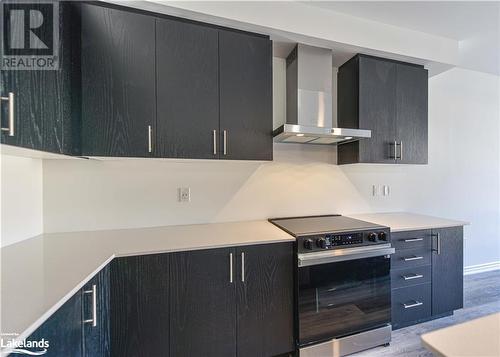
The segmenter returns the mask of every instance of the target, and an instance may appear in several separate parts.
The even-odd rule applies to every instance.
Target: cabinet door
[[[284,354],[294,350],[293,325],[293,248],[291,243],[282,243],[242,247],[237,249],[238,265],[237,279],[238,283],[237,296],[237,324],[238,357],[245,357],[272,356]]]
[[[463,227],[453,227],[433,230],[432,278],[432,314],[437,315],[449,312],[463,307]]]
[[[105,357],[110,356],[110,338],[109,315],[109,267],[107,266],[102,270],[90,281],[83,287],[83,321],[84,319],[83,332],[84,336],[83,341],[83,346],[84,356],[91,357]],[[94,293],[95,295],[95,307],[94,304]]]
[[[206,159],[218,157],[217,144],[217,138],[219,127],[218,54],[218,34],[216,29],[174,20],[158,19],[156,27],[157,99],[156,105],[157,115],[157,123],[155,155],[161,157]]]
[[[155,81],[155,21],[154,17],[94,5],[82,4],[82,52],[81,56],[82,64],[82,155],[100,156],[145,157],[150,156],[149,143],[149,125],[154,134],[156,104]]]
[[[359,127],[363,129],[368,129],[372,131],[371,139],[363,140],[359,141],[359,162],[366,163],[394,163],[395,159],[394,150],[395,150],[396,110],[396,65],[395,63],[374,58],[361,56],[359,59]]]
[[[69,356],[74,357],[78,357],[83,355],[82,337],[82,293],[79,291],[59,308],[56,312],[33,333],[26,340],[37,341],[43,339],[49,342],[49,346],[47,352],[44,356],[53,357]],[[39,351],[39,349],[32,349],[32,351]]]
[[[7,97],[9,92],[14,93],[14,135],[10,137],[6,131],[1,131],[1,143],[34,149],[66,154],[79,154],[79,133],[75,133],[79,126],[79,115],[78,108],[72,106],[73,86],[79,85],[74,75],[77,71],[78,59],[74,57],[79,41],[74,31],[75,16],[73,7],[70,3],[59,2],[59,9],[59,70],[9,70],[1,68],[0,93],[1,97]],[[2,120],[2,127],[8,127],[8,119],[9,113],[7,101],[2,101],[0,109]],[[51,26],[40,28],[51,30]]]
[[[170,278],[171,286],[170,309],[170,355],[178,357],[186,356],[202,356],[207,357],[236,356],[236,311],[235,288],[235,258],[233,249],[215,249],[210,250],[175,253],[171,255],[171,271]]]
[[[111,355],[118,357],[128,356],[141,357],[160,356],[169,357],[169,291],[170,287],[169,280],[169,253],[152,255],[129,257],[115,259],[111,264],[110,279],[110,318],[111,340]]]
[[[398,148],[399,163],[414,164],[426,164],[428,161],[428,77],[427,70],[421,67],[401,64],[397,64],[397,80],[396,87],[397,109],[397,128],[396,139],[401,144]]]
[[[272,160],[272,42],[267,38],[236,32],[220,30],[219,35],[220,92],[220,146],[221,158],[239,160]]]

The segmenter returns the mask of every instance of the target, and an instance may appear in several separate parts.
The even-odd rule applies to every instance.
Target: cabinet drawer
[[[392,288],[400,288],[420,284],[427,283],[431,281],[431,265],[426,266],[412,267],[411,268],[392,270],[391,273],[391,280]]]
[[[414,231],[410,231],[391,233],[391,241],[393,246],[397,249],[411,249],[421,247],[425,247],[430,249],[431,245],[431,230],[415,230]]]
[[[392,290],[392,323],[395,328],[401,327],[410,324],[410,322],[428,318],[431,316],[431,283],[427,283],[399,289]]]
[[[419,248],[411,249],[396,250],[395,254],[392,255],[391,260],[391,269],[404,269],[418,266],[431,265],[431,250],[424,247]]]

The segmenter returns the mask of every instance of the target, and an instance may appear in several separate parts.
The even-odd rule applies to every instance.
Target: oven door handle
[[[388,255],[395,253],[395,249],[389,244],[383,244],[383,245],[363,247],[359,247],[336,249],[314,253],[310,253],[298,254],[298,266],[301,267],[344,261]]]

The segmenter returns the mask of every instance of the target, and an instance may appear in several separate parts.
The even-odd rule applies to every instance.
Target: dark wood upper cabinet
[[[224,159],[243,160],[272,160],[272,42],[266,37],[231,31],[219,30],[220,94],[220,157]]]
[[[427,137],[428,107],[427,103],[428,87],[428,78],[427,71],[422,66],[363,55],[357,55],[340,67],[338,74],[338,127],[368,129],[372,131],[372,138],[338,145],[338,164],[363,163],[410,164],[427,164]]]
[[[244,32],[110,4],[60,2],[60,70],[13,71],[1,70],[0,96],[5,97],[14,93],[14,110],[9,112],[9,106],[4,99],[0,106],[3,127],[7,127],[9,114],[14,113],[15,136],[2,131],[1,143],[70,155],[121,157],[257,160],[272,160],[272,46],[268,36]]]
[[[81,4],[81,62],[82,90],[82,154],[88,156],[145,157],[151,156],[149,138],[155,130],[156,116],[155,67],[155,17],[89,4]]]
[[[80,145],[79,80],[79,39],[78,32],[79,20],[74,6],[68,2],[56,3],[59,8],[59,42],[58,46],[59,68],[55,70],[10,70],[1,68],[0,95],[6,98],[11,91],[14,97],[14,111],[10,113],[7,101],[2,100],[0,107],[2,121],[1,126],[6,129],[9,125],[8,120],[9,115],[14,114],[14,135],[10,136],[6,131],[1,131],[1,142],[5,144],[56,153],[72,155],[78,155],[80,151]],[[53,29],[49,26],[41,29]]]
[[[207,159],[212,158],[218,158],[219,154],[217,148],[217,134],[219,130],[219,109],[218,102],[219,98],[218,77],[218,30],[190,23],[166,19],[156,19],[156,56],[157,96],[156,106],[157,114],[157,125],[154,148],[155,156],[163,157]]]
[[[218,249],[175,253],[171,255],[171,268],[170,279],[171,285],[170,320],[170,355],[178,357],[201,356],[211,357],[230,356],[236,356],[236,315],[235,278],[231,276],[236,267],[234,253],[234,249]]]
[[[463,307],[463,227],[451,227],[453,228],[432,229],[433,239],[432,270],[432,315],[438,315],[448,313]]]
[[[241,247],[236,249],[236,255],[238,260],[237,289],[237,325],[238,357],[262,357],[283,355],[294,350],[293,327],[293,243],[281,243]]]
[[[397,116],[396,126],[396,136],[399,141],[399,163],[420,164],[427,164],[428,159],[428,71],[421,67],[397,64],[396,99]]]

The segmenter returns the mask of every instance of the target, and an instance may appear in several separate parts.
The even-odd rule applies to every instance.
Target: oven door
[[[299,343],[302,346],[348,335],[389,324],[391,320],[390,254],[394,254],[394,249],[389,244],[381,246],[347,248],[315,253],[298,254],[298,285]]]

